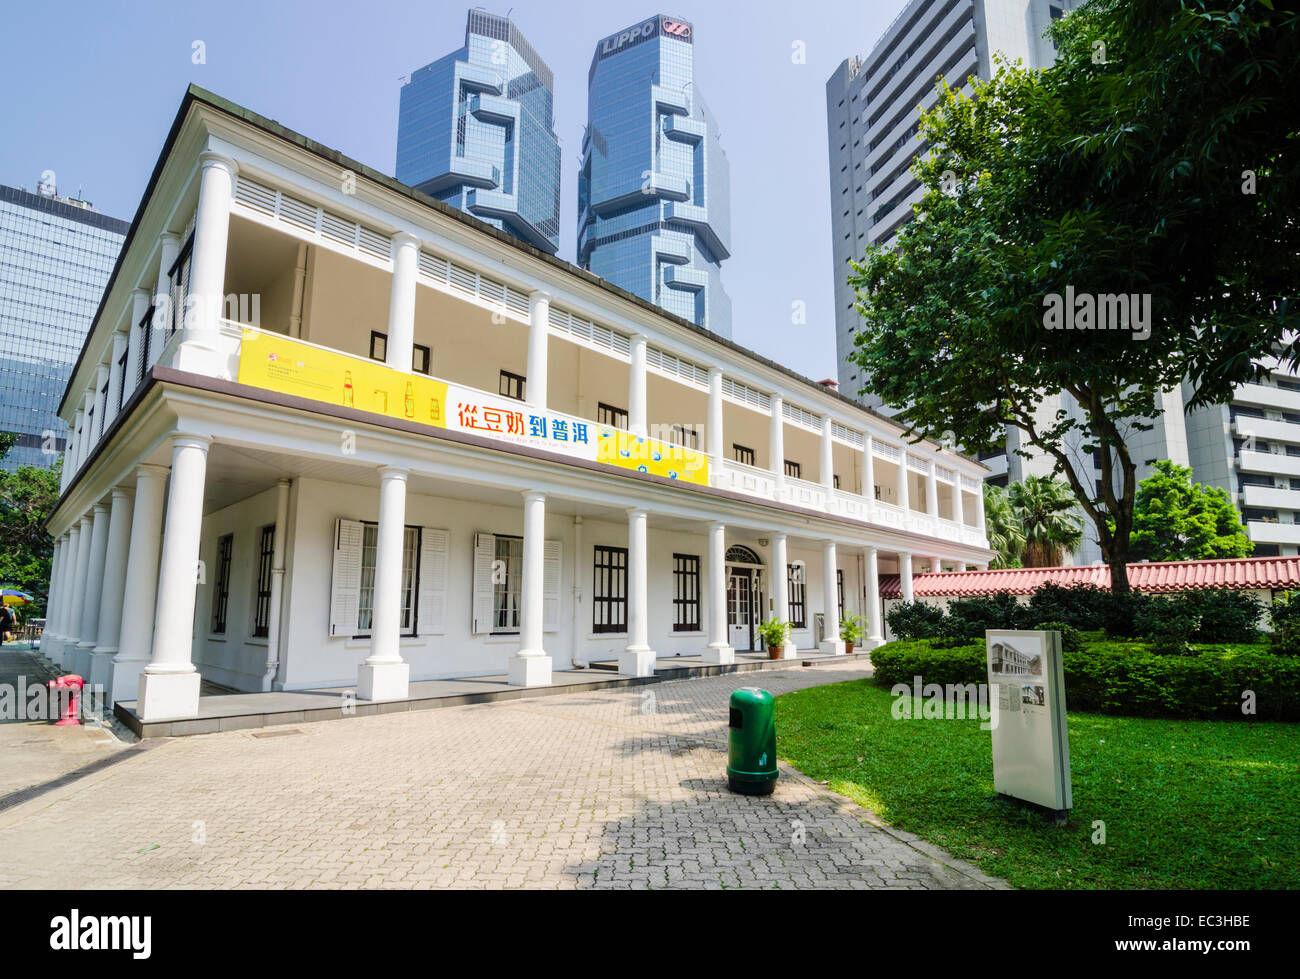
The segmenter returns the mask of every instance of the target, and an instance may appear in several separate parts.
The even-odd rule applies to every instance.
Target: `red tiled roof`
[[[1132,589],[1150,593],[1166,593],[1208,588],[1251,589],[1279,589],[1300,588],[1300,557],[1254,558],[1172,562],[1142,562],[1128,565],[1128,576]],[[1017,594],[1031,594],[1044,583],[1049,581],[1065,587],[1086,584],[1106,589],[1110,588],[1110,569],[1105,566],[1076,566],[1069,567],[1017,569],[913,574],[913,597],[964,597],[987,596],[1003,590]],[[900,576],[880,575],[880,592],[883,599],[901,598]]]

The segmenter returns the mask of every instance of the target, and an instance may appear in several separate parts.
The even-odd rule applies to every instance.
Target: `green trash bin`
[[[729,788],[733,791],[742,794],[765,795],[773,793],[778,776],[774,711],[774,698],[767,690],[747,686],[732,692],[729,702],[729,751],[727,771]]]

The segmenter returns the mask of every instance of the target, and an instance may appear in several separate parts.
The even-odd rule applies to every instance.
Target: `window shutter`
[[[496,559],[495,552],[495,535],[480,533],[475,535],[474,552],[472,616],[472,633],[477,634],[491,632],[494,602],[493,566]]]
[[[330,635],[350,637],[358,633],[359,596],[363,531],[363,523],[340,518],[336,522],[335,545],[333,556],[330,611]]]
[[[420,634],[441,634],[445,632],[445,614],[448,573],[449,545],[449,531],[423,527],[420,560],[420,577],[418,599],[418,626]]]
[[[562,556],[562,546],[559,540],[546,540],[544,546],[543,599],[543,632],[557,632],[559,627],[561,584]]]

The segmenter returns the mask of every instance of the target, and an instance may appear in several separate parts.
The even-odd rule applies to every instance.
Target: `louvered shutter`
[[[557,540],[546,540],[544,550],[543,599],[543,632],[555,632],[559,629],[562,559],[562,549],[561,542]]]
[[[445,612],[447,597],[449,546],[449,531],[425,527],[422,531],[420,562],[420,577],[418,599],[418,626],[420,635],[445,633]]]
[[[330,617],[330,635],[351,637],[358,633],[359,594],[361,570],[363,523],[340,518],[336,523],[331,586]]]
[[[491,632],[493,615],[494,599],[493,566],[496,559],[495,548],[495,535],[480,533],[475,535],[474,548],[472,617],[472,633],[478,634]]]

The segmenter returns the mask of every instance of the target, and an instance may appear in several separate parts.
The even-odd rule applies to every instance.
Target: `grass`
[[[776,705],[779,755],[795,767],[869,809],[894,826],[910,831],[1015,886],[1029,888],[1293,888],[1300,885],[1300,724],[1165,720],[1068,713],[1074,808],[1066,826],[1052,826],[1038,810],[994,793],[990,732],[980,729],[978,720],[894,720],[890,692],[865,680],[812,688],[779,696]],[[1105,824],[1105,844],[1092,842],[1098,819]]]

